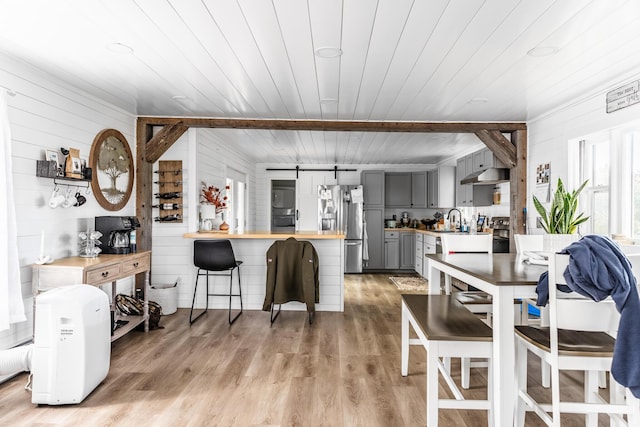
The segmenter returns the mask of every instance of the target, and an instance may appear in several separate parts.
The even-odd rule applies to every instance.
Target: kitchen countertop
[[[471,234],[467,232],[453,231],[441,231],[433,230],[417,229],[409,227],[401,227],[399,228],[384,228],[384,231],[412,232],[415,232],[436,237],[440,237],[443,234],[461,234],[467,235]],[[490,232],[479,232],[475,234],[493,234]]]
[[[247,231],[240,233],[231,233],[219,231],[206,231],[192,232],[183,234],[183,237],[187,238],[206,239],[208,238],[213,239],[286,239],[290,237],[293,237],[297,239],[344,239],[345,235],[341,232],[331,231],[318,231],[311,230],[307,231],[297,231],[293,233],[279,233],[268,231]]]

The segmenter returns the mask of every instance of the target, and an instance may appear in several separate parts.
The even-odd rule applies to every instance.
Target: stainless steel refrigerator
[[[342,231],[345,235],[344,247],[345,261],[345,273],[361,273],[363,261],[363,238],[364,234],[363,213],[363,185],[348,186],[332,185],[320,185],[318,189],[318,230]]]

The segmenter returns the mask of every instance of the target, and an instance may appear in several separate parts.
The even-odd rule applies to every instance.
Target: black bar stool
[[[198,267],[191,310],[189,320],[192,325],[198,318],[207,312],[208,307],[209,296],[229,296],[229,324],[233,324],[237,318],[241,315],[243,310],[241,290],[240,271],[240,266],[242,262],[235,259],[232,246],[230,240],[196,240],[194,243],[194,265]],[[198,280],[201,275],[206,276],[206,305],[203,312],[193,318],[193,314],[196,296]],[[209,275],[216,276],[229,276],[229,294],[224,294],[210,293],[209,288]],[[231,304],[233,295],[240,297],[240,311],[232,320],[231,313]],[[238,272],[238,279],[239,293],[234,295],[232,291],[233,275],[233,271],[237,268]]]

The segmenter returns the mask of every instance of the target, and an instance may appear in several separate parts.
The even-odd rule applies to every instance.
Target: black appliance
[[[100,232],[102,235],[99,239],[101,243],[100,247],[103,254],[128,254],[132,252],[130,234],[134,230],[140,227],[140,223],[136,217],[124,216],[97,216],[95,219],[95,230]]]
[[[510,253],[510,243],[509,245],[510,237],[510,217],[492,217],[493,225],[492,224],[493,231],[493,253]]]

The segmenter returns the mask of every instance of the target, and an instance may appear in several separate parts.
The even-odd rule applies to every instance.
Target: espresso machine
[[[103,234],[100,238],[102,254],[128,254],[132,252],[130,235],[133,230],[140,227],[140,223],[136,217],[122,216],[97,216],[95,219],[95,230]]]

